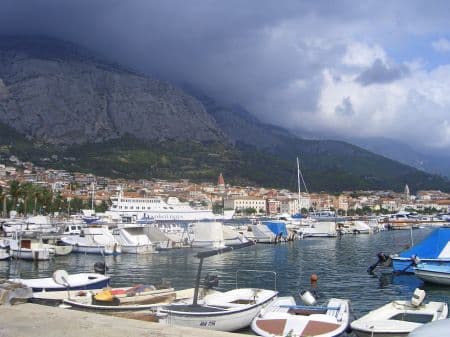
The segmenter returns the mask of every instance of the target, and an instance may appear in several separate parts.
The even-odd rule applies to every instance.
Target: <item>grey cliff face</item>
[[[201,141],[224,140],[225,136],[199,101],[180,90],[164,82],[155,80],[87,59],[77,58],[40,57],[20,50],[8,49],[0,49],[0,121],[13,127],[23,134],[55,144],[79,144],[89,142],[98,142],[119,137],[128,134],[144,140],[164,140],[168,139],[183,140],[191,139]]]

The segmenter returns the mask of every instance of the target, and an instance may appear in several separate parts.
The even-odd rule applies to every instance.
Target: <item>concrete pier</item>
[[[248,337],[248,335],[207,330],[181,327],[174,327],[161,324],[79,311],[27,303],[10,306],[0,306],[0,337],[114,337],[191,337]]]

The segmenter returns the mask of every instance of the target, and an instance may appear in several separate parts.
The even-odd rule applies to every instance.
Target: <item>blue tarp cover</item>
[[[287,237],[288,235],[286,227],[286,225],[284,222],[266,221],[261,222],[268,227],[275,235],[279,235],[281,232],[282,237]]]
[[[437,258],[446,245],[450,239],[450,228],[439,228],[430,233],[427,237],[420,242],[409,249],[404,251],[399,254],[400,257],[410,258],[413,254],[421,258]]]

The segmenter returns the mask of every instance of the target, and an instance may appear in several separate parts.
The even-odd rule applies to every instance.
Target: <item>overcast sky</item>
[[[42,34],[74,42],[106,55],[116,61],[161,78],[194,84],[214,97],[240,104],[264,121],[291,128],[299,128],[316,135],[364,137],[390,137],[416,146],[450,150],[450,1],[311,1],[289,0],[278,1],[250,0],[140,0],[0,0],[0,32],[4,34]]]

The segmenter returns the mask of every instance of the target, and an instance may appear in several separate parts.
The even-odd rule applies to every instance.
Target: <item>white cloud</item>
[[[433,41],[432,44],[433,49],[439,52],[447,53],[450,52],[450,42],[448,39],[444,38],[440,38],[440,39]]]
[[[378,45],[371,46],[364,43],[356,42],[352,42],[347,45],[346,51],[342,59],[342,64],[352,66],[366,67],[370,66],[378,59],[384,62],[386,61],[386,54],[382,47]]]

